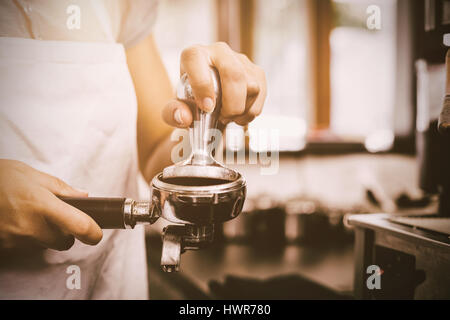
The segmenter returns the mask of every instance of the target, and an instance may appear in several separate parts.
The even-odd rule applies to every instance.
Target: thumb
[[[97,244],[102,238],[102,231],[95,221],[85,213],[74,207],[73,207],[57,198],[49,192],[48,195],[43,195],[42,201],[45,205],[41,206],[44,208],[43,212],[48,220],[50,222],[59,227],[64,232],[73,236],[84,243],[91,245]]]
[[[176,127],[181,128],[185,128],[189,126],[192,122],[192,114],[190,109],[188,105],[187,105],[181,101],[177,100],[172,100],[165,106],[162,112],[162,117],[165,122],[170,125]]]

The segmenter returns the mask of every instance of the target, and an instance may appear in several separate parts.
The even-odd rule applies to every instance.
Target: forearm
[[[147,180],[164,167],[171,164],[171,151],[175,143],[170,141],[171,127],[186,128],[192,124],[193,116],[190,107],[182,101],[175,99],[173,90],[152,36],[149,37],[136,46],[127,50],[127,56],[130,72],[135,86],[138,104],[137,139],[140,169]],[[181,73],[186,73],[190,82],[197,106],[201,109],[208,112],[214,108],[215,100],[210,68],[215,67],[219,73],[222,92],[220,121],[225,122],[233,121],[241,125],[245,125],[261,113],[266,94],[266,84],[264,72],[261,68],[255,65],[244,55],[234,52],[225,43],[219,43],[209,46],[193,46],[183,51],[180,64]]]
[[[137,134],[137,141],[139,160],[139,166],[144,177],[148,180],[152,178],[153,173],[165,164],[160,159],[170,159],[170,135],[173,129],[162,120],[162,111],[167,102],[174,98],[174,92],[168,76],[161,59],[153,37],[150,36],[134,47],[127,49],[127,60],[129,69],[134,83],[138,105]]]
[[[145,163],[140,167],[142,167],[141,171],[146,181],[150,181],[157,173],[162,171],[166,167],[173,164],[171,160],[171,151],[173,147],[176,143],[170,140],[170,136],[167,136],[156,146],[145,161]]]

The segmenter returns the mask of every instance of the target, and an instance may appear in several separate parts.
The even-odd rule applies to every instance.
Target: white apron
[[[137,175],[136,126],[137,106],[134,88],[127,66],[124,48],[119,44],[52,41],[12,38],[0,38],[0,158],[19,160],[37,169],[60,178],[71,185],[89,192],[91,196],[137,196]],[[63,252],[45,250],[0,260],[0,299],[144,299],[148,297],[147,270],[143,227],[132,230],[104,230],[103,240],[97,246],[89,246],[77,241],[70,250]],[[66,284],[72,264],[80,268],[81,289]]]

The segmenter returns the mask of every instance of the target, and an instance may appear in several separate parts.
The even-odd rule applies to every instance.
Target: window
[[[335,25],[330,34],[331,59],[330,63],[331,103],[331,119],[330,128],[332,132],[348,140],[365,141],[366,147],[373,151],[377,151],[390,148],[394,138],[394,116],[396,65],[396,1],[388,0],[350,0],[340,1],[334,0],[333,5],[333,14]],[[375,12],[370,10],[369,6],[377,6],[380,10],[381,29],[368,30],[367,22],[368,17]]]
[[[253,151],[260,151],[265,148],[260,145],[257,136],[261,130],[274,129],[279,133],[279,151],[301,151],[310,141],[345,142],[364,143],[369,151],[385,151],[393,145],[395,128],[394,120],[398,84],[397,11],[398,0],[176,0],[161,0],[155,31],[155,35],[171,78],[175,84],[179,76],[179,58],[182,48],[197,43],[208,44],[219,40],[228,42],[233,49],[243,52],[265,69],[268,83],[268,94],[263,114],[248,126],[249,146]],[[370,16],[374,14],[373,7],[379,8],[381,27],[370,30],[367,23]],[[236,150],[244,145],[241,144],[232,148]]]
[[[268,84],[268,94],[263,114],[249,125],[250,130],[254,129],[263,129],[269,127],[276,129],[279,133],[281,151],[295,151],[300,150],[305,146],[308,114],[311,107],[311,98],[309,94],[308,41],[307,0],[256,0],[255,4],[253,60],[265,70]],[[252,147],[252,132],[250,131],[250,147]],[[253,149],[259,150],[257,146],[253,146]]]
[[[396,80],[397,38],[397,1],[389,0],[320,0],[316,1],[300,0],[255,0],[254,43],[254,60],[266,70],[268,81],[268,96],[263,115],[248,127],[264,127],[271,126],[280,130],[280,150],[300,150],[310,138],[345,142],[363,142],[369,151],[383,151],[389,149],[394,141],[394,112]],[[370,16],[374,14],[374,9],[379,9],[380,29],[370,29],[367,23]],[[314,129],[328,129],[325,134],[317,134]]]
[[[179,74],[179,60],[182,50],[187,47],[196,44],[209,44],[217,41],[217,28],[216,5],[215,1],[207,0],[159,0],[158,16],[154,31],[154,35],[170,78],[174,85],[178,84]]]

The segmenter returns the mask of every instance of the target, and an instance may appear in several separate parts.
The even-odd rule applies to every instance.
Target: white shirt
[[[133,198],[137,196],[137,175],[136,124],[137,106],[134,88],[127,66],[124,46],[131,46],[150,33],[155,18],[156,1],[96,0],[91,1],[59,0],[32,1],[8,0],[0,3],[0,158],[19,160],[37,169],[58,177],[70,184],[89,191],[91,196],[125,196]],[[70,250],[63,252],[48,249],[22,253],[19,249],[15,255],[0,256],[0,299],[144,299],[148,297],[146,259],[143,227],[133,230],[104,230],[102,241],[95,246],[89,246],[77,241]],[[80,272],[80,287],[73,288],[70,284],[71,272],[75,266]],[[68,28],[67,22],[79,10],[80,28]]]
[[[116,42],[121,43],[126,47],[132,46],[141,40],[152,31],[156,17],[158,0],[1,0],[0,5],[0,37],[14,37],[47,40],[81,41],[86,42]]]

